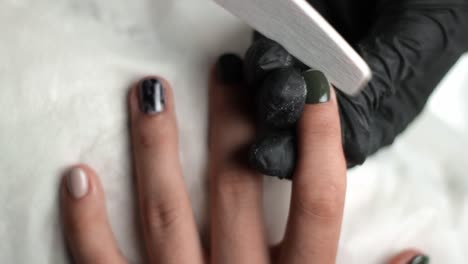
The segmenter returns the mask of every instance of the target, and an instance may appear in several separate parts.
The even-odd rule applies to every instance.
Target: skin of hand
[[[262,212],[262,179],[258,172],[247,165],[246,154],[255,137],[256,129],[250,110],[253,106],[249,99],[249,91],[242,78],[242,59],[233,55],[225,55],[220,58],[209,79],[210,110],[209,143],[209,180],[211,227],[210,245],[203,246],[199,237],[184,182],[178,154],[178,140],[173,93],[168,82],[158,77],[144,78],[129,91],[130,127],[137,195],[147,263],[179,264],[218,263],[226,264],[235,263],[335,263],[336,254],[342,220],[346,186],[346,164],[342,148],[338,106],[333,89],[329,86],[330,101],[316,104],[309,98],[298,126],[298,138],[302,146],[299,150],[299,162],[293,182],[290,213],[284,240],[281,244],[272,248],[267,244]],[[106,212],[104,192],[98,177],[92,169],[85,165],[76,165],[64,176],[60,190],[62,219],[66,240],[74,261],[78,263],[109,264],[127,263],[113,236]],[[416,251],[407,251],[392,260],[392,264],[414,263],[419,264],[428,259]]]
[[[368,156],[385,146],[392,144],[395,139],[422,111],[429,97],[437,85],[456,61],[468,48],[468,0],[399,0],[395,1],[381,0],[377,1],[327,0],[308,0],[312,5],[333,25],[358,52],[369,65],[373,73],[373,78],[359,95],[352,97],[337,91],[342,131],[343,147],[348,167],[362,164]],[[276,140],[276,145],[270,145],[272,136],[278,138],[277,131],[294,131],[296,123],[300,118],[304,101],[301,91],[305,89],[301,74],[307,67],[300,62],[300,58],[295,58],[277,43],[257,33],[254,42],[246,55],[246,73],[249,85],[256,88],[256,95],[258,103],[257,113],[257,125],[261,131],[256,143],[252,148],[251,162],[261,173],[282,178],[291,178],[296,164],[296,153],[295,140],[291,140],[291,133],[282,133],[282,140]],[[273,162],[277,156],[288,156],[280,167]]]

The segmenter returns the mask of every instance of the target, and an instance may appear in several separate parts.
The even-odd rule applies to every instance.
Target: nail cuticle
[[[162,82],[156,79],[152,78],[153,79],[146,79],[142,81],[139,86],[139,96],[141,111],[146,114],[153,115],[158,114],[164,111],[165,105],[165,93],[164,88]]]

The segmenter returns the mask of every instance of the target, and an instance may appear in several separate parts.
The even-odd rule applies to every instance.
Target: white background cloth
[[[112,226],[121,248],[132,263],[139,263],[139,246],[135,225],[126,112],[126,93],[131,83],[146,75],[156,74],[166,77],[174,87],[180,133],[182,162],[186,181],[200,229],[205,229],[206,179],[207,73],[219,54],[228,51],[242,54],[249,45],[251,31],[248,27],[208,0],[61,0],[2,0],[0,4],[0,239],[0,263],[66,263],[67,258],[60,226],[58,206],[58,184],[63,170],[72,164],[84,162],[96,169],[104,184]],[[427,110],[392,147],[379,153],[364,166],[349,173],[349,189],[338,263],[381,263],[390,256],[407,247],[418,247],[429,253],[435,263],[466,263],[468,256],[468,163],[465,152],[468,147],[468,89],[468,58],[464,58],[444,81],[431,101]],[[270,241],[278,241],[282,235],[288,208],[289,183],[266,178],[265,208]]]

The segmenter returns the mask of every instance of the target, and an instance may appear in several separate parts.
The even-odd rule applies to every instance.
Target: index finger
[[[307,104],[298,127],[299,149],[299,162],[293,180],[293,189],[289,219],[281,256],[281,263],[335,263],[336,254],[342,220],[346,186],[346,165],[341,142],[341,133],[337,102],[335,95],[324,75],[317,71],[310,71],[304,74],[308,87]]]

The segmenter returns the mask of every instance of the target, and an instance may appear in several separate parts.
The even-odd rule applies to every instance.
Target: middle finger
[[[260,175],[246,166],[239,157],[246,157],[245,153],[239,150],[250,144],[254,135],[254,128],[247,115],[241,110],[245,110],[239,96],[243,88],[241,84],[242,61],[238,57],[231,55],[225,55],[218,61],[217,70],[217,75],[212,74],[210,82],[210,195],[212,221],[211,226],[211,259],[213,263],[248,263],[259,264],[268,263],[269,255],[265,235],[262,210],[262,179]]]

